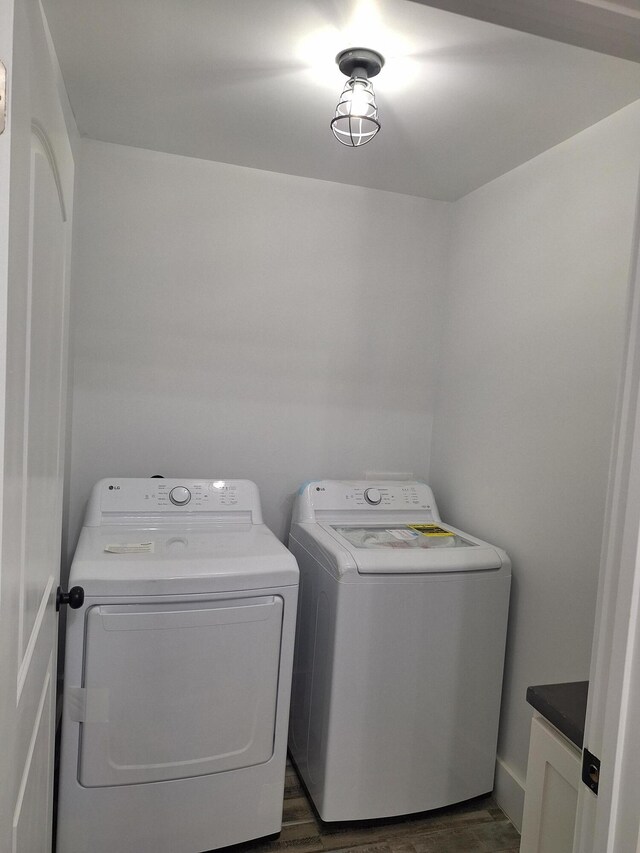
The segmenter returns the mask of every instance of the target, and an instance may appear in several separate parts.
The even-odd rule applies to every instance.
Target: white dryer
[[[370,482],[318,481],[302,487],[294,509],[289,546],[298,561],[301,574],[289,741],[290,752],[323,821],[350,821],[405,814],[437,808],[490,792],[493,786],[510,585],[510,561],[504,551],[441,522],[430,487],[418,482]]]
[[[70,575],[70,584],[84,588],[84,605],[68,613],[57,837],[57,853],[197,853],[279,832],[281,824],[298,575],[295,559],[263,524],[256,484],[242,480],[111,479],[102,480],[94,487]]]

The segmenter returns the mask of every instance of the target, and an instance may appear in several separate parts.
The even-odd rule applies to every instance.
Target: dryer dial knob
[[[368,503],[372,505],[376,505],[380,504],[381,500],[381,494],[379,490],[375,488],[369,488],[364,491],[364,495],[365,499]]]
[[[191,499],[191,492],[185,487],[174,487],[169,494],[169,498],[174,505],[181,506],[188,504]]]

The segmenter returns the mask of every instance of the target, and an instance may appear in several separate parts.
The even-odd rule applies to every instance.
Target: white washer
[[[318,481],[301,488],[294,510],[289,545],[298,562],[301,574],[289,741],[290,751],[323,821],[360,820],[405,814],[442,807],[490,792],[493,786],[510,583],[510,561],[504,551],[441,523],[430,487],[418,482],[368,482]]]
[[[281,831],[288,714],[299,571],[293,557],[263,524],[257,486],[245,480],[115,479],[102,480],[94,487],[70,575],[70,584],[84,588],[84,606],[68,613],[58,817],[58,853],[198,853]]]

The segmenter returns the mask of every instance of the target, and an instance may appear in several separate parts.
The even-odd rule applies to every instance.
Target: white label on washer
[[[397,539],[402,540],[410,540],[416,538],[419,534],[411,530],[404,528],[390,528],[385,530]]]
[[[154,553],[154,542],[146,542],[144,543],[128,543],[112,544],[105,546],[105,552],[117,554],[146,553]]]

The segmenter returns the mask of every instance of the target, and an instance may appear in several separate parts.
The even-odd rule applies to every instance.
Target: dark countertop
[[[534,708],[580,749],[583,745],[588,688],[588,681],[531,686],[527,690],[526,699]]]

